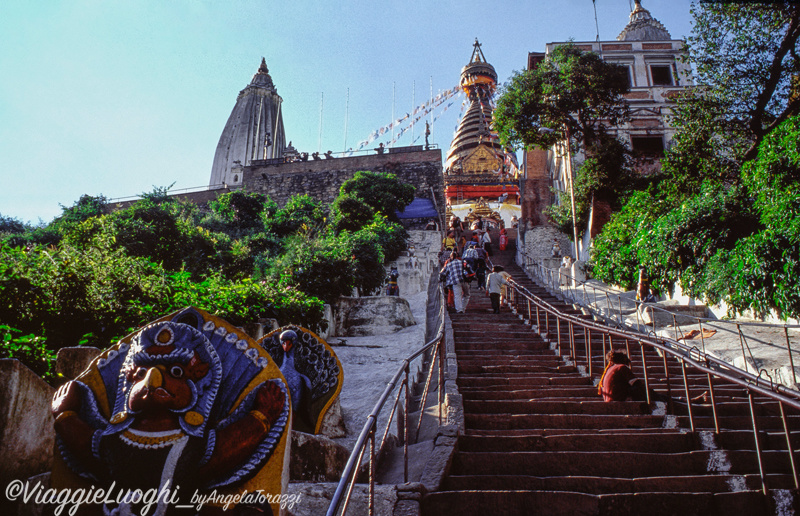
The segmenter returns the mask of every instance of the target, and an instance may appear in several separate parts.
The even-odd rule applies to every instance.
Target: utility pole
[[[565,148],[567,168],[567,185],[570,196],[573,233],[574,249],[575,260],[577,261],[579,258],[578,233],[576,220],[575,201],[573,181],[573,171],[571,149],[571,139],[568,126],[564,123],[565,137],[566,141]],[[553,129],[545,127],[540,127],[537,132],[544,133],[552,133],[557,132]]]

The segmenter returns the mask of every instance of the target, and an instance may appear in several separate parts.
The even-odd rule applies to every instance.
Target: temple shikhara
[[[460,86],[467,97],[468,106],[459,124],[447,155],[444,171],[445,195],[447,202],[447,218],[455,215],[467,221],[478,215],[510,226],[512,217],[520,217],[520,194],[517,178],[517,160],[513,150],[503,146],[491,125],[494,107],[493,100],[497,85],[497,75],[493,66],[486,61],[480,44],[476,38],[470,62],[461,71]]]
[[[282,100],[277,91],[263,57],[260,66],[247,87],[240,91],[235,105],[223,130],[216,149],[209,185],[214,186],[228,185],[238,187],[242,186],[242,168],[248,166],[255,160],[260,160],[280,158],[292,148],[287,149],[282,114]]]

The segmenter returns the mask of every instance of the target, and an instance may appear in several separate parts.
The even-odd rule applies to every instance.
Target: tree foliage
[[[565,139],[567,130],[570,137],[585,145],[589,144],[608,127],[619,125],[629,118],[628,106],[623,96],[629,89],[627,68],[602,60],[596,53],[582,51],[571,43],[556,47],[549,58],[533,69],[514,73],[509,83],[503,86],[494,114],[494,126],[504,143],[518,147],[536,145],[547,147]],[[553,131],[540,131],[542,127]]]
[[[693,3],[691,11],[695,21],[691,36],[687,38],[687,59],[692,63],[698,83],[708,86],[724,108],[724,117],[730,134],[749,141],[744,157],[751,160],[755,157],[761,140],[788,117],[798,113],[800,98],[793,94],[795,77],[800,71],[800,59],[798,55],[798,40],[800,36],[800,5],[790,1],[770,2],[705,2]]]
[[[398,222],[396,211],[401,211],[413,201],[415,188],[411,185],[400,181],[395,174],[369,171],[357,171],[352,178],[344,182],[340,188],[340,196],[348,195],[361,201],[369,206],[392,222]]]
[[[631,287],[638,267],[642,265],[662,291],[670,291],[679,285],[685,294],[714,303],[725,301],[732,313],[748,311],[763,315],[773,311],[783,317],[800,317],[800,218],[798,141],[800,137],[795,77],[800,73],[797,44],[800,36],[800,8],[794,2],[699,2],[692,5],[695,22],[692,35],[687,39],[687,58],[700,85],[689,90],[675,105],[671,123],[678,130],[662,162],[662,172],[649,192],[633,195],[595,241],[594,272],[598,277]]]
[[[619,209],[624,198],[630,193],[637,181],[636,177],[631,167],[629,153],[626,146],[615,138],[604,136],[595,140],[587,153],[588,157],[580,165],[575,176],[573,187],[575,200],[576,224],[579,228],[586,228],[593,199],[605,201],[615,210]],[[558,192],[560,202],[548,207],[545,212],[560,230],[566,234],[572,234],[571,198],[567,192]]]
[[[378,175],[377,190],[367,183],[371,175],[362,172],[332,207],[337,220],[331,223],[326,208],[309,196],[294,195],[282,209],[261,194],[237,191],[220,196],[206,212],[167,195],[167,189],[158,189],[126,209],[105,213],[104,197],[83,196],[46,227],[30,227],[6,216],[0,220],[0,357],[18,358],[50,381],[57,381],[52,365],[57,350],[63,346],[91,345],[103,348],[131,331],[163,315],[191,304],[239,325],[267,317],[324,330],[323,305],[352,294],[355,288],[362,295],[373,294],[385,279],[384,261],[396,259],[405,247],[406,230],[383,214],[405,206],[413,196],[413,187],[401,183],[391,174]],[[392,191],[403,197],[392,200]]]

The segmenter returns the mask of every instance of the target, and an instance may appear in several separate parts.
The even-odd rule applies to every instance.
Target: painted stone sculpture
[[[166,489],[175,494],[172,498],[164,497],[148,514],[163,515],[176,510],[174,505],[196,504],[202,493],[237,494],[261,490],[264,495],[279,496],[286,483],[287,428],[291,423],[291,404],[287,386],[275,363],[251,338],[226,322],[197,309],[188,308],[161,319],[128,336],[100,356],[77,379],[62,386],[54,395],[53,410],[59,452],[52,476],[54,487],[81,487],[81,479],[93,485],[113,485],[116,491]],[[278,514],[279,506],[262,497],[250,497],[251,508],[259,513]],[[122,502],[118,506],[104,507],[106,514],[141,514],[141,506]],[[205,512],[220,510],[219,504],[209,503]]]
[[[309,330],[298,326],[286,326],[270,333],[257,342],[268,352],[280,369],[289,386],[293,407],[293,429],[307,433],[318,433],[324,417],[340,393],[343,379],[342,367],[333,349],[321,338]]]

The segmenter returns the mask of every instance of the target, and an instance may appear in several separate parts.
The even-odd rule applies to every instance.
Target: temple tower
[[[497,85],[497,75],[493,66],[486,61],[480,44],[476,38],[470,62],[461,71],[460,85],[467,96],[469,106],[460,122],[448,153],[445,166],[445,189],[448,205],[452,212],[464,219],[464,213],[474,213],[480,208],[479,214],[486,217],[486,212],[495,213],[495,218],[502,214],[503,218],[511,218],[512,212],[517,215],[514,206],[518,207],[519,190],[516,181],[517,161],[513,152],[503,147],[492,127],[493,99]]]
[[[286,147],[286,141],[281,111],[282,99],[278,94],[271,77],[264,58],[248,86],[240,91],[235,105],[222,133],[216,150],[209,184],[213,186],[225,183],[229,186],[240,186],[242,181],[242,167],[250,165],[253,160],[282,158]]]

